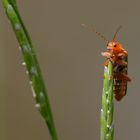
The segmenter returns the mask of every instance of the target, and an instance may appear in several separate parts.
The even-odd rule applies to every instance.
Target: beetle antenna
[[[80,24],[83,26],[81,27],[87,28],[91,31],[95,33],[101,38],[108,43],[109,42],[106,38],[106,37],[101,34],[100,32],[96,31],[96,29],[92,27],[90,27],[84,24]]]
[[[122,27],[121,24],[117,29],[115,33],[114,32],[113,42],[116,38],[117,34]]]

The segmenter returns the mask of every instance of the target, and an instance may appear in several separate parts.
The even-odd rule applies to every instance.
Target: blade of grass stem
[[[104,140],[113,140],[114,132],[113,115],[114,106],[113,101],[113,95],[114,93],[113,89],[114,85],[113,74],[113,67],[111,62],[109,62],[108,66],[105,66],[104,69],[104,77],[103,88],[102,101],[101,118],[101,138],[99,139]]]
[[[16,0],[2,0],[6,13],[11,23],[16,36],[19,43],[21,52],[22,52],[23,58],[24,60],[23,65],[26,65],[27,71],[30,81],[31,86],[33,93],[33,97],[35,98],[36,102],[36,106],[40,112],[43,118],[44,118],[49,130],[52,140],[58,140],[58,139],[54,122],[51,109],[47,91],[43,80],[39,65],[31,40],[27,31],[20,16],[19,12],[17,7]]]

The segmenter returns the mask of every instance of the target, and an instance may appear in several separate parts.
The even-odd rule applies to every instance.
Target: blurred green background
[[[99,126],[102,88],[103,76],[103,66],[104,58],[99,54],[106,49],[105,42],[98,37],[93,33],[81,27],[82,22],[92,27],[93,26],[109,40],[111,40],[115,31],[119,25],[123,26],[118,35],[118,41],[123,44],[126,49],[129,53],[129,74],[133,81],[128,86],[127,96],[119,103],[115,101],[115,140],[126,140],[139,139],[139,134],[140,124],[139,120],[140,116],[140,112],[139,108],[140,104],[139,100],[140,98],[139,90],[140,78],[139,74],[140,68],[139,60],[140,58],[140,48],[139,44],[140,36],[140,7],[139,9],[140,1],[138,0],[129,1],[125,0],[107,0],[109,1],[95,0],[42,0],[38,1],[32,0],[17,0],[21,14],[28,30],[30,32],[39,60],[43,74],[48,90],[56,125],[59,135],[59,140],[99,140],[100,134],[100,130]],[[18,44],[14,34],[5,14],[1,3],[0,6],[0,59],[0,67],[1,65],[0,75],[0,140],[49,140],[48,130],[42,118],[34,106],[35,104],[31,91],[28,78],[25,72],[25,68],[21,64],[23,60],[20,52],[18,48]]]

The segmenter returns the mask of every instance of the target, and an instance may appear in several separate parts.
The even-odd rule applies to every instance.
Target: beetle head
[[[110,51],[115,54],[121,53],[125,51],[121,44],[120,44],[117,42],[111,41],[113,42],[109,42],[107,45],[107,50]]]

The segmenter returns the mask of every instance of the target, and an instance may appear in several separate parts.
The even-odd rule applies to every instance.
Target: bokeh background
[[[120,102],[115,102],[115,140],[126,140],[139,139],[140,121],[139,122],[140,114],[140,93],[139,95],[140,87],[140,62],[140,47],[139,43],[140,39],[140,7],[139,9],[140,1],[138,0],[129,1],[125,0],[109,0],[105,1],[101,0],[44,0],[37,1],[33,0],[17,0],[22,17],[31,35],[35,49],[37,53],[43,74],[48,90],[56,125],[59,135],[59,140],[99,140],[100,136],[100,129],[99,124],[100,116],[101,100],[103,77],[103,63],[105,59],[99,54],[106,49],[104,41],[91,32],[81,27],[82,22],[92,27],[93,26],[107,38],[111,40],[115,31],[119,25],[123,26],[117,37],[118,41],[124,45],[129,54],[129,74],[133,81],[128,86],[127,96]],[[31,91],[27,75],[25,73],[25,68],[21,64],[23,60],[20,52],[18,48],[18,44],[14,34],[5,14],[1,3],[0,6],[0,67],[1,65],[0,74],[0,139],[3,140],[50,140],[47,127],[37,110],[34,106],[35,104]]]

